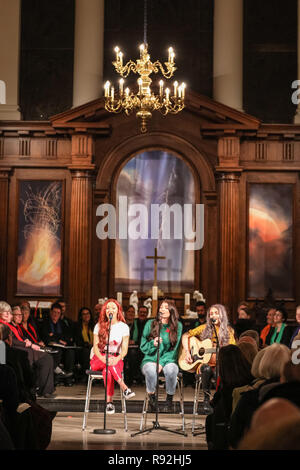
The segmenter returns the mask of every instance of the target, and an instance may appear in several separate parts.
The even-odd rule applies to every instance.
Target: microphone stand
[[[217,345],[216,350],[216,384],[219,374],[218,359],[218,355],[220,347],[218,336],[215,325],[215,321],[211,321],[212,327],[213,327],[216,338]],[[199,431],[193,433],[193,436],[196,436],[201,435],[206,433],[205,428],[205,426],[201,425],[199,427]]]
[[[219,376],[219,365],[218,358],[220,346],[219,341],[218,335],[216,329],[215,324],[213,321],[212,324],[216,338],[217,345],[216,350],[216,383]]]
[[[159,311],[159,316],[158,323],[159,327],[158,332],[157,357],[156,364],[156,372],[157,376],[156,393],[155,402],[156,408],[155,417],[155,421],[153,421],[153,426],[133,434],[131,434],[131,437],[135,437],[137,435],[143,434],[147,432],[151,432],[154,430],[161,430],[181,435],[186,436],[188,435],[183,431],[180,431],[172,430],[168,428],[160,426],[158,419],[158,413],[159,415],[158,407],[159,385],[159,370],[160,348],[160,340],[161,324],[160,313]]]
[[[107,389],[108,369],[108,364],[109,348],[109,344],[111,327],[111,323],[113,315],[110,312],[109,317],[109,325],[107,341],[106,348],[106,378],[105,393],[104,414],[104,425],[102,429],[94,429],[93,433],[96,434],[115,434],[117,430],[113,429],[107,429],[106,426],[106,417],[107,397]]]

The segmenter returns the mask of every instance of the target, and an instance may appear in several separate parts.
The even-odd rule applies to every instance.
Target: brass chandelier
[[[167,79],[172,77],[176,69],[174,60],[175,54],[172,46],[168,50],[168,61],[164,63],[164,67],[159,61],[151,62],[146,37],[146,27],[147,23],[146,18],[146,0],[144,0],[144,42],[140,47],[140,58],[135,62],[130,60],[123,66],[123,54],[118,47],[115,48],[116,56],[116,60],[112,63],[117,71],[122,77],[119,81],[119,87],[117,92],[108,80],[105,84],[105,109],[110,112],[119,113],[123,111],[129,116],[135,110],[137,118],[141,119],[141,133],[147,132],[147,122],[152,116],[152,112],[156,110],[160,111],[164,115],[171,113],[176,114],[184,108],[185,89],[186,85],[183,82],[180,86],[176,80],[171,88],[164,88],[164,82],[160,79],[159,86],[159,93],[155,94],[151,89],[152,80],[150,74],[161,72],[163,76]],[[138,74],[138,89],[137,93],[131,92],[129,88],[124,85],[124,80],[131,72]]]

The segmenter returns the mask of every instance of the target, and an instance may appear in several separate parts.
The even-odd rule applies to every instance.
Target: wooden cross
[[[147,259],[153,259],[154,261],[154,286],[157,286],[157,260],[160,259],[166,259],[166,257],[162,256],[158,256],[157,253],[157,248],[155,248],[155,252],[154,256],[146,256]]]

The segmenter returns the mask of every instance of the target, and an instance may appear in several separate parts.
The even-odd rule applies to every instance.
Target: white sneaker
[[[132,390],[131,392],[131,389],[127,388],[123,393],[124,396],[126,400],[131,398],[135,396],[135,394]]]
[[[115,412],[115,405],[114,407],[113,403],[109,402],[110,403],[107,403],[106,409],[106,413],[109,414],[114,414]]]

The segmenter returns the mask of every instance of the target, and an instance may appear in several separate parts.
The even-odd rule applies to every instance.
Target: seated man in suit
[[[72,385],[72,381],[69,381],[73,374],[75,363],[75,349],[63,349],[64,346],[73,346],[73,331],[67,327],[65,323],[61,319],[61,307],[59,303],[55,303],[51,306],[49,318],[43,322],[41,330],[41,336],[43,341],[48,347],[56,343],[62,345],[62,347],[57,347],[59,353],[53,355],[54,365],[54,373],[60,378],[68,379],[66,381],[67,385]]]

